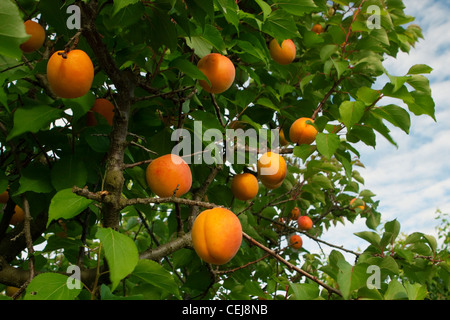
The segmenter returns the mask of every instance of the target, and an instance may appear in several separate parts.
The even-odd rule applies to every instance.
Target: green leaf
[[[418,283],[411,284],[409,281],[405,281],[404,284],[405,289],[409,300],[424,300],[426,297],[428,293],[426,285],[425,285]]]
[[[153,261],[147,260],[140,260],[131,275],[134,277],[170,293],[174,294],[176,297],[181,298],[180,296],[177,282],[174,279],[173,275],[171,274],[159,264]]]
[[[407,293],[404,286],[403,286],[398,280],[394,279],[390,281],[387,289],[384,296],[386,300],[403,300],[408,298]]]
[[[269,15],[263,25],[262,30],[266,33],[280,41],[286,39],[290,39],[294,38],[298,35],[297,28],[292,16],[283,10],[275,10]]]
[[[57,273],[41,273],[36,276],[29,284],[26,290],[25,300],[74,300],[78,296],[82,289],[81,283],[79,286],[69,287],[68,282],[72,283],[74,281],[79,281],[74,278],[72,279],[65,275]]]
[[[406,133],[409,134],[409,131],[411,124],[410,114],[404,109],[396,105],[391,104],[386,106],[373,108],[371,112],[376,115],[386,120]]]
[[[239,33],[239,20],[238,11],[239,9],[237,4],[235,0],[215,0],[219,8],[222,12],[224,16],[228,23],[232,24],[236,29]]]
[[[359,88],[356,95],[358,99],[358,100],[362,101],[368,106],[373,105],[376,100],[380,98],[380,92],[376,90],[366,87],[362,87],[360,88]]]
[[[435,104],[431,95],[422,92],[414,91],[412,93],[411,91],[411,96],[414,100],[414,103],[408,103],[408,107],[411,112],[418,116],[419,115],[427,115],[431,117],[432,119],[436,121],[435,114]]]
[[[379,235],[377,233],[370,231],[364,231],[356,233],[353,234],[367,241],[377,248],[379,249],[380,247],[380,243],[381,239]]]
[[[116,231],[110,228],[99,228],[96,233],[96,237],[100,240],[104,249],[110,272],[110,279],[112,283],[112,292],[114,290],[122,279],[133,272],[139,260],[138,251],[136,246],[133,240],[127,236]]]
[[[209,83],[209,81],[207,77],[198,69],[198,67],[182,57],[179,57],[169,63],[170,67],[173,67],[177,69],[194,79],[205,80]]]
[[[322,47],[322,48],[320,51],[320,57],[322,62],[324,62],[330,58],[336,51],[337,53],[338,46],[335,44],[330,44]]]
[[[56,190],[60,190],[68,188],[72,188],[74,186],[82,187],[86,184],[88,173],[86,167],[86,163],[82,160],[78,159],[74,156],[69,156],[60,159],[59,161],[55,163],[51,170],[51,181],[53,185]]]
[[[304,161],[316,150],[316,146],[313,145],[303,144],[299,146],[294,146],[294,148],[293,152],[294,156],[301,158]]]
[[[90,205],[94,200],[87,199],[72,192],[72,189],[63,189],[55,194],[52,199],[49,207],[48,220],[47,226],[54,220],[61,218],[66,219],[70,219],[78,215]]]
[[[367,277],[366,271],[367,267],[362,264],[358,264],[354,266],[350,265],[346,260],[339,260],[337,264],[339,270],[337,276],[337,282],[344,299],[349,299],[352,292],[357,290],[366,285]]]
[[[50,173],[49,168],[45,166],[40,164],[33,164],[22,170],[20,181],[20,186],[15,194],[21,194],[30,191],[38,193],[49,193],[53,191],[53,188],[50,182]]]
[[[270,14],[272,11],[271,6],[268,4],[263,0],[255,0],[256,3],[261,7],[263,14],[263,19],[266,20],[266,19]]]
[[[354,125],[359,122],[364,114],[365,110],[365,104],[361,101],[345,101],[339,106],[340,119],[349,130],[353,125]]]
[[[288,13],[298,16],[303,16],[303,15],[314,11],[318,8],[314,2],[313,0],[274,0],[274,3],[277,4]]]
[[[348,61],[336,61],[333,59],[331,60],[337,72],[337,78],[340,79],[343,74],[347,71],[349,70],[349,65]]]
[[[116,15],[119,11],[127,6],[134,4],[139,2],[141,0],[114,0],[113,6],[113,10],[112,14],[113,16]]]
[[[340,139],[337,134],[332,133],[328,134],[320,132],[319,132],[316,137],[316,143],[318,151],[323,155],[328,158],[331,158],[336,151],[339,147],[340,143]]]
[[[36,133],[43,128],[48,125],[52,122],[62,117],[63,111],[58,109],[43,105],[35,105],[37,106],[21,107],[16,110],[14,114],[14,125],[12,129],[7,138],[8,141],[24,133],[29,132]]]
[[[291,287],[293,293],[293,297],[297,300],[312,300],[318,298],[320,291],[318,284],[314,283],[290,283],[290,289]]]
[[[409,75],[418,74],[422,74],[427,73],[425,74],[432,73],[430,72],[434,69],[424,64],[416,64],[410,68],[407,74]]]
[[[426,241],[429,245],[434,254],[435,253],[437,249],[437,242],[434,236],[430,235],[428,235],[424,234],[423,236]]]
[[[21,17],[18,7],[10,0],[2,0],[0,3],[0,54],[20,60],[22,55],[22,52],[20,48],[20,44],[26,41],[29,37],[25,30],[24,22]]]
[[[149,16],[149,20],[151,25],[151,32],[147,35],[150,39],[151,46],[155,49],[160,47],[167,46],[171,51],[176,51],[177,45],[177,32],[175,24],[171,21],[171,17],[164,11],[157,8],[153,8],[152,10],[147,11]]]

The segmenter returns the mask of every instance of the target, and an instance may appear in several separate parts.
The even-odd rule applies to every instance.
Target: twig
[[[211,93],[210,95],[211,95],[212,102],[216,112],[217,117],[222,127],[226,128],[226,124],[223,121],[220,111],[220,108],[215,98],[215,95]]]
[[[289,269],[294,270],[313,281],[317,283],[323,287],[331,293],[334,293],[342,297],[342,293],[338,290],[328,285],[320,280],[316,277],[296,266],[286,260],[273,250],[268,248],[251,237],[244,232],[243,233],[243,237],[247,240],[252,244],[255,245],[266,252],[279,261],[286,265]]]

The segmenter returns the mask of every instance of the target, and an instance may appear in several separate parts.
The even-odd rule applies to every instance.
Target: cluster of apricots
[[[242,229],[240,221],[236,215],[228,209],[220,207],[216,207],[202,212],[197,216],[193,224],[191,235],[194,249],[200,258],[206,262],[217,265],[221,265],[231,260],[235,255],[239,249],[242,241]],[[189,166],[184,159],[177,155],[173,154],[166,154],[151,161],[146,170],[146,181],[151,191],[160,197],[181,197],[189,191],[192,185],[192,174]]]
[[[242,227],[236,215],[228,209],[218,207],[203,211],[195,219],[192,230],[192,240],[194,248],[200,258],[209,263],[219,265],[226,263],[233,258],[239,249],[242,239]],[[47,76],[50,87],[55,94],[62,98],[71,99],[83,96],[90,90],[94,76],[94,66],[89,56],[82,50],[74,49],[72,50],[60,50],[53,53],[47,64]],[[169,154],[157,158],[150,162],[146,170],[146,180],[151,191],[160,197],[181,197],[189,191],[192,185],[192,175],[188,164],[180,156]],[[257,195],[259,187],[258,178],[267,189],[274,189],[280,187],[286,177],[287,167],[284,158],[277,153],[269,151],[263,154],[257,162],[257,176],[250,173],[237,174],[233,179],[231,189],[234,196],[241,200],[250,200]],[[211,53],[198,60],[197,67],[209,80],[199,80],[199,84],[207,93],[216,94],[224,92],[230,88],[235,78],[235,67],[229,58],[219,53]],[[289,131],[290,141],[299,144],[312,144],[317,133],[311,118],[300,118],[293,123]],[[274,38],[269,44],[269,51],[273,60],[282,65],[287,65],[294,61],[296,56],[296,47],[291,39],[282,40],[281,44]],[[87,115],[87,126],[97,126],[97,115],[103,116],[109,125],[113,125],[115,106],[105,98],[98,98]],[[45,31],[41,25],[29,19],[25,24],[26,31],[31,37],[20,46],[24,53],[31,53],[41,48],[45,40]],[[300,229],[305,230],[312,227],[312,223],[302,220],[307,216],[301,216],[299,211],[295,214]],[[302,240],[297,234],[295,239],[291,239],[291,246],[301,248]],[[282,129],[280,129],[280,137],[281,145],[288,145]],[[315,25],[311,31],[317,33],[324,32],[320,25]],[[23,216],[23,210],[16,206],[16,214]]]
[[[307,231],[311,229],[313,225],[311,218],[305,215],[301,215],[300,209],[298,207],[294,207],[291,211],[290,218],[291,220],[295,220],[297,221],[298,229],[302,230],[303,231]],[[301,249],[303,245],[303,242],[301,237],[297,234],[293,234],[289,236],[289,244],[292,248],[297,249]]]

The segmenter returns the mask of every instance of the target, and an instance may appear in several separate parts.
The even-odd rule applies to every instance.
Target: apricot
[[[5,191],[4,192],[0,194],[0,203],[5,204],[8,202],[9,198],[9,194],[7,190]]]
[[[272,39],[269,44],[269,52],[273,60],[278,63],[282,65],[286,65],[292,63],[296,56],[296,47],[294,43],[291,39],[287,39],[282,42],[280,46],[276,39]]]
[[[5,290],[6,295],[10,297],[13,297],[19,290],[19,288],[17,287],[11,286],[7,286]]]
[[[350,202],[350,204],[349,202],[351,208],[353,209],[358,208],[363,211],[365,208],[365,202],[363,200],[355,198],[353,198]],[[358,201],[357,202],[357,203],[354,202]],[[356,205],[359,204],[361,205]]]
[[[297,249],[301,249],[303,244],[302,238],[299,235],[295,234],[293,235],[291,235],[289,239],[289,244],[292,248]]]
[[[293,220],[297,220],[300,216],[300,209],[298,207],[294,207],[291,211],[290,219]]]
[[[223,265],[232,259],[236,254],[240,247],[242,240],[242,226],[237,216],[228,209],[218,207],[206,210],[200,213],[195,220],[192,229],[192,241],[194,249],[199,257],[205,262],[216,265]]]
[[[229,89],[234,81],[235,77],[235,68],[233,64],[229,58],[225,56],[218,53],[210,53],[199,60],[197,66],[200,71],[208,78],[210,84],[205,80],[199,80],[200,86],[207,92],[216,94],[221,93]]]
[[[15,226],[22,222],[23,221],[25,217],[25,213],[23,209],[17,205],[16,205],[14,210],[14,214],[12,216],[10,220],[10,224]]]
[[[289,133],[291,141],[298,144],[298,145],[303,144],[311,144],[315,139],[318,132],[316,128],[311,124],[307,123],[307,121],[311,121],[311,123],[315,123],[313,119],[305,117],[303,117],[298,119],[291,125]]]
[[[300,216],[297,220],[298,228],[305,231],[309,230],[312,228],[313,224],[312,219],[307,216]]]
[[[289,142],[285,137],[284,131],[281,127],[279,130],[279,141],[281,146],[285,146],[289,144]]]
[[[231,186],[231,190],[233,194],[237,199],[245,201],[253,198],[257,195],[259,188],[259,184],[257,178],[253,174],[249,173],[244,173],[235,175],[232,181]]]
[[[115,106],[108,100],[103,98],[100,98],[95,100],[94,104],[90,111],[87,114],[87,122],[88,126],[93,126],[97,125],[97,120],[95,116],[95,113],[99,114],[104,117],[110,126],[112,126],[113,122]]]
[[[31,53],[41,48],[44,43],[46,37],[44,28],[38,23],[32,20],[28,20],[24,22],[25,28],[26,33],[30,35],[30,38],[20,45],[21,50],[26,53]]]
[[[173,154],[167,154],[153,160],[148,166],[146,170],[146,180],[148,185],[152,192],[153,192],[160,197],[170,197],[174,195],[179,197],[185,194],[190,190],[192,183],[192,174],[189,166],[180,156]]]
[[[68,52],[60,51],[55,52],[50,58],[47,65],[47,76],[50,87],[56,95],[62,98],[77,98],[83,96],[90,90],[94,76],[94,68],[91,59],[84,51],[77,49]]]
[[[319,34],[323,32],[324,31],[322,25],[317,23],[318,24],[316,24],[312,27],[311,31],[316,32],[314,33]]]
[[[285,161],[283,157],[277,153],[269,151],[264,153],[257,162],[257,168],[258,176],[263,185],[270,189],[278,188],[282,184],[287,173],[287,166]]]

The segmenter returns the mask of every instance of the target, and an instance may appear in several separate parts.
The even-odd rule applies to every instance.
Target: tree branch
[[[292,264],[286,260],[273,250],[268,248],[251,237],[243,232],[243,237],[247,240],[252,244],[255,245],[269,254],[273,257],[287,266],[290,270],[294,270],[325,288],[328,292],[338,294],[336,295],[342,296],[342,293],[338,290],[326,284],[320,280],[316,277],[312,275],[298,267]]]

